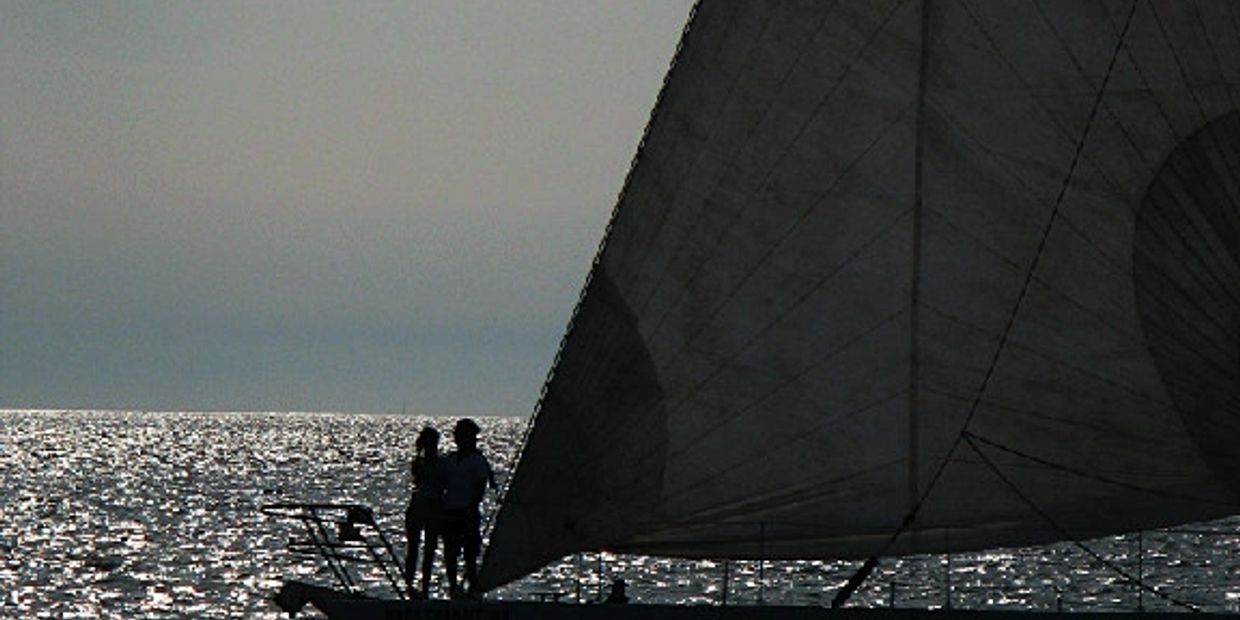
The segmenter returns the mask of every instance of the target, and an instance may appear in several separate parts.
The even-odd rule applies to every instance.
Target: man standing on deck
[[[465,418],[458,421],[453,430],[453,438],[457,448],[444,459],[444,484],[442,534],[444,539],[445,563],[450,596],[457,599],[465,594],[458,586],[457,575],[457,557],[463,550],[465,565],[465,580],[468,585],[468,594],[473,596],[477,571],[476,565],[481,546],[480,517],[480,507],[488,482],[493,489],[495,485],[490,465],[476,445],[480,427],[471,419]]]

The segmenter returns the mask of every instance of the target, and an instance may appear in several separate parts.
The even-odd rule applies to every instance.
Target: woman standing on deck
[[[405,577],[407,589],[411,598],[422,598],[428,596],[431,572],[439,534],[443,505],[444,483],[444,467],[438,452],[439,432],[431,427],[423,427],[415,441],[415,453],[411,463],[411,471],[414,488],[405,515],[406,545]],[[417,564],[420,538],[422,538],[423,555],[421,566],[421,591],[414,589],[412,585]]]

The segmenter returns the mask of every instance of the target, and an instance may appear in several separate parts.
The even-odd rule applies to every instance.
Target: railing
[[[262,506],[261,513],[278,519],[301,522],[304,530],[304,538],[291,538],[286,548],[296,556],[324,562],[339,586],[346,593],[357,594],[362,592],[364,584],[353,568],[360,566],[378,567],[397,598],[407,598],[407,593],[403,585],[406,579],[402,563],[393,546],[376,521],[373,513],[368,507],[356,504],[298,503],[279,503]]]
[[[1240,573],[1240,519],[1206,527],[1182,527],[1152,530],[1085,541],[1109,563],[1125,568],[1127,575],[1119,575],[1070,543],[1004,549],[918,555],[882,560],[873,576],[858,593],[857,606],[926,609],[1017,609],[1049,611],[1184,611],[1190,609],[1234,613],[1240,609],[1240,588],[1233,576]],[[613,578],[625,578],[636,602],[731,605],[803,605],[826,606],[854,570],[857,562],[784,560],[772,557],[774,534],[787,527],[811,529],[812,525],[774,521],[718,524],[750,530],[753,553],[744,559],[691,560],[602,551],[578,554],[550,566],[512,588],[510,597],[525,598],[531,590],[577,592],[577,601],[596,588],[601,589]]]

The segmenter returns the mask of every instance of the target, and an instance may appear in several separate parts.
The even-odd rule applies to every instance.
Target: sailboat
[[[1240,514],[1240,300],[1240,4],[1231,0],[704,0],[694,8],[554,362],[494,523],[477,586],[490,591],[571,553],[599,550],[684,558],[865,559],[1077,540]]]

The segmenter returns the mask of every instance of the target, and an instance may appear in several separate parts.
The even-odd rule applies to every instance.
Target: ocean
[[[412,416],[314,413],[226,413],[0,410],[0,618],[284,618],[270,599],[286,577],[332,585],[327,568],[290,555],[285,546],[297,533],[292,524],[261,514],[263,504],[298,501],[361,503],[373,507],[383,529],[400,545],[408,461],[417,430],[428,424],[447,432],[454,419]],[[1089,549],[1158,590],[1139,594],[1137,588],[1080,548],[1070,544],[885,561],[853,600],[856,605],[869,606],[1098,610],[1179,609],[1177,601],[1215,612],[1240,612],[1240,519],[1234,519],[1087,542]],[[851,562],[705,562],[590,553],[571,557],[492,594],[495,598],[528,599],[540,592],[562,592],[565,600],[598,598],[602,585],[617,577],[627,580],[630,598],[639,602],[718,604],[726,575],[728,604],[819,604],[827,602],[858,564]],[[502,481],[511,466],[526,421],[519,418],[480,418],[483,446]]]

